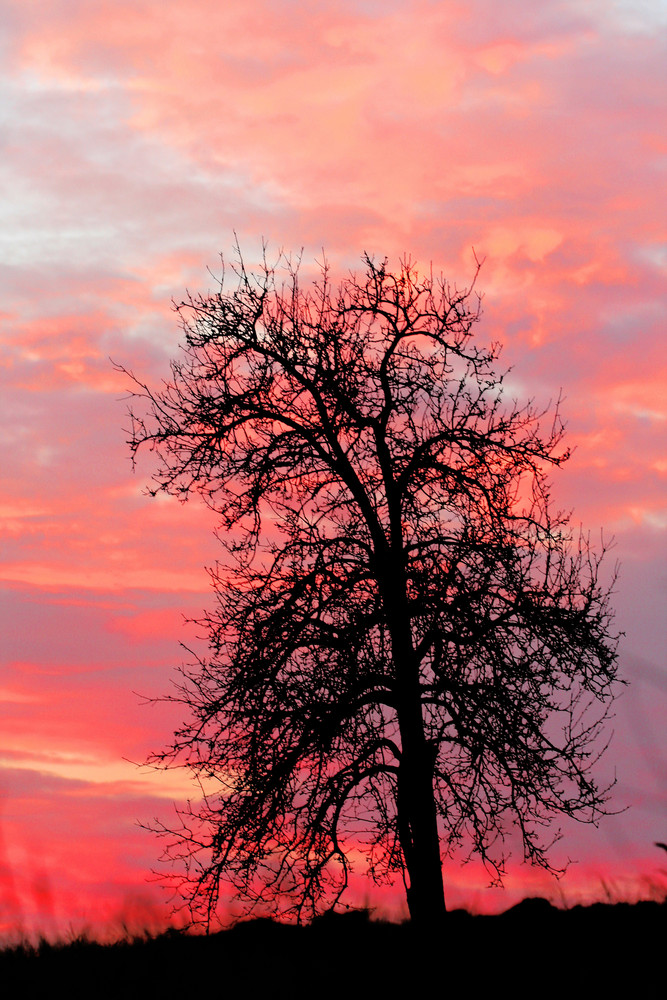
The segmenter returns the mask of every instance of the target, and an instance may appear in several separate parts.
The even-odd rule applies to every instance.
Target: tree
[[[239,249],[233,290],[227,291],[224,270],[218,293],[189,298],[177,307],[186,338],[180,359],[171,363],[171,378],[155,391],[133,377],[131,454],[147,446],[160,457],[150,493],[197,494],[217,513],[223,558],[211,572],[217,605],[202,619],[210,652],[185,668],[171,700],[182,702],[189,716],[169,747],[151,759],[160,766],[185,766],[201,779],[202,799],[180,811],[178,830],[158,825],[194,915],[210,920],[225,881],[246,901],[302,917],[339,901],[360,853],[376,881],[403,875],[412,920],[437,921],[445,912],[441,855],[462,847],[482,858],[493,879],[502,879],[505,835],[518,828],[525,858],[552,871],[545,829],[558,814],[594,823],[604,813],[610,786],[599,787],[592,772],[615,689],[617,637],[610,631],[609,588],[600,583],[600,560],[584,537],[574,538],[567,515],[551,510],[547,472],[567,459],[560,416],[506,399],[496,346],[482,347],[472,341],[481,306],[473,287],[460,291],[404,259],[396,273],[365,255],[365,270],[333,287],[326,262],[317,280],[304,289],[289,257],[248,272]]]

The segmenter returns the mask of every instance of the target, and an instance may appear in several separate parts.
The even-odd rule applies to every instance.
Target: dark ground
[[[359,913],[324,917],[303,928],[256,919],[207,937],[174,932],[108,945],[79,940],[60,945],[23,946],[0,951],[0,998],[42,998],[165,998],[294,997],[434,998],[521,997],[550,998],[667,998],[667,903],[601,904],[561,911],[540,899],[531,899],[498,916],[472,916],[460,910],[450,913],[443,928],[418,932],[413,926],[374,922]]]

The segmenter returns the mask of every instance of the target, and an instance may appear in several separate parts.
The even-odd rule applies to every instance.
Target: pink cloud
[[[131,820],[141,795],[115,766],[125,756],[138,759],[167,740],[178,720],[176,707],[142,711],[132,691],[165,692],[180,657],[180,610],[194,617],[211,601],[204,565],[215,562],[214,519],[196,504],[149,503],[140,493],[153,468],[147,455],[132,478],[123,428],[127,380],[113,371],[109,355],[153,382],[166,375],[180,335],[169,301],[189,287],[215,290],[219,250],[229,248],[234,227],[252,259],[263,233],[274,248],[305,249],[304,274],[324,247],[337,274],[358,266],[362,250],[395,258],[407,251],[465,284],[474,270],[472,247],[486,259],[478,286],[486,293],[480,338],[503,340],[511,390],[546,402],[562,389],[573,459],[554,479],[554,497],[592,529],[614,532],[623,566],[618,597],[620,625],[629,633],[621,652],[634,683],[618,721],[626,797],[641,787],[641,819],[608,827],[617,845],[569,834],[588,860],[575,891],[595,891],[595,854],[628,896],[651,866],[645,843],[663,838],[663,792],[640,748],[649,733],[664,759],[657,710],[665,691],[648,679],[659,673],[664,582],[657,556],[665,531],[664,225],[660,213],[665,40],[650,6],[545,3],[389,4],[325,3],[308,10],[282,2],[211,4],[54,2],[37,7],[16,1],[5,4],[11,41],[1,83],[6,114],[3,168],[10,197],[4,205],[0,371],[3,413],[0,429],[4,670],[0,694],[3,772],[20,807],[7,833],[16,852],[34,823],[53,830],[42,873],[30,882],[30,857],[4,868],[1,919],[109,919],[140,897],[157,845],[139,839]],[[448,869],[453,899],[489,906],[478,869]],[[81,837],[72,803],[89,802],[90,865],[77,872]],[[537,887],[525,869],[511,868],[511,893]],[[110,804],[122,801],[122,825],[107,829]]]

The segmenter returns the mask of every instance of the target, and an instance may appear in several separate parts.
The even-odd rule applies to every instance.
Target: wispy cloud
[[[474,251],[485,260],[479,284],[485,295],[480,337],[503,341],[513,391],[546,402],[564,390],[563,410],[575,456],[556,480],[553,496],[593,530],[616,534],[616,555],[626,564],[618,585],[619,626],[629,633],[621,650],[626,673],[637,682],[660,668],[665,582],[659,554],[665,532],[665,372],[664,89],[667,37],[663,4],[623,0],[433,3],[428,0],[304,5],[281,0],[246,3],[54,0],[40,5],[4,0],[2,203],[0,210],[0,451],[4,602],[1,760],[9,794],[24,803],[5,833],[6,851],[14,851],[36,818],[49,825],[50,860],[64,875],[52,889],[72,900],[89,884],[106,916],[128,896],[151,852],[130,821],[139,791],[121,757],[141,759],[174,731],[177,708],[142,709],[132,690],[165,691],[180,654],[180,608],[195,616],[208,599],[204,565],[216,561],[212,516],[195,504],[151,503],[140,492],[152,468],[148,458],[133,479],[123,432],[126,382],[109,363],[109,356],[153,381],[166,375],[180,335],[169,301],[190,289],[215,289],[220,250],[229,251],[234,228],[252,259],[264,234],[273,250],[303,248],[306,273],[325,247],[335,273],[357,266],[362,250],[396,259],[404,251],[464,284],[472,275]],[[662,839],[659,784],[638,749],[642,739],[628,717],[619,716],[619,740],[632,767],[623,780],[642,788],[642,810],[614,828],[632,867],[651,840]],[[68,782],[88,804],[85,829],[74,819]],[[621,864],[612,848],[598,840],[602,864]],[[594,850],[572,830],[569,854]],[[117,880],[112,871],[125,851],[134,859]],[[83,841],[93,861],[77,883]],[[118,800],[124,821],[103,832]],[[30,807],[19,788],[34,773]],[[644,706],[634,686],[626,704]]]

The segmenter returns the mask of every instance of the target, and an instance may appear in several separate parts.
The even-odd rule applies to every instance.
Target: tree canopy
[[[154,763],[187,767],[202,780],[202,798],[182,809],[177,829],[161,826],[181,890],[198,917],[209,920],[227,883],[250,905],[306,916],[337,903],[360,859],[378,882],[403,875],[412,919],[433,920],[445,913],[441,859],[457,849],[481,857],[494,880],[503,878],[506,834],[518,829],[526,859],[553,871],[548,855],[558,814],[595,822],[604,813],[610,786],[599,786],[594,773],[615,688],[617,643],[598,555],[550,501],[548,473],[568,459],[558,405],[548,410],[507,398],[497,345],[482,346],[472,336],[481,311],[474,285],[461,291],[404,258],[396,270],[365,255],[364,270],[333,285],[327,263],[305,288],[290,257],[248,271],[240,252],[214,294],[191,296],[178,306],[185,340],[168,380],[153,390],[134,377],[131,449],[152,448],[160,459],[150,492],[200,496],[217,513],[220,560],[211,571],[216,604],[202,619],[210,651],[185,668],[172,698],[183,703],[187,719]]]

